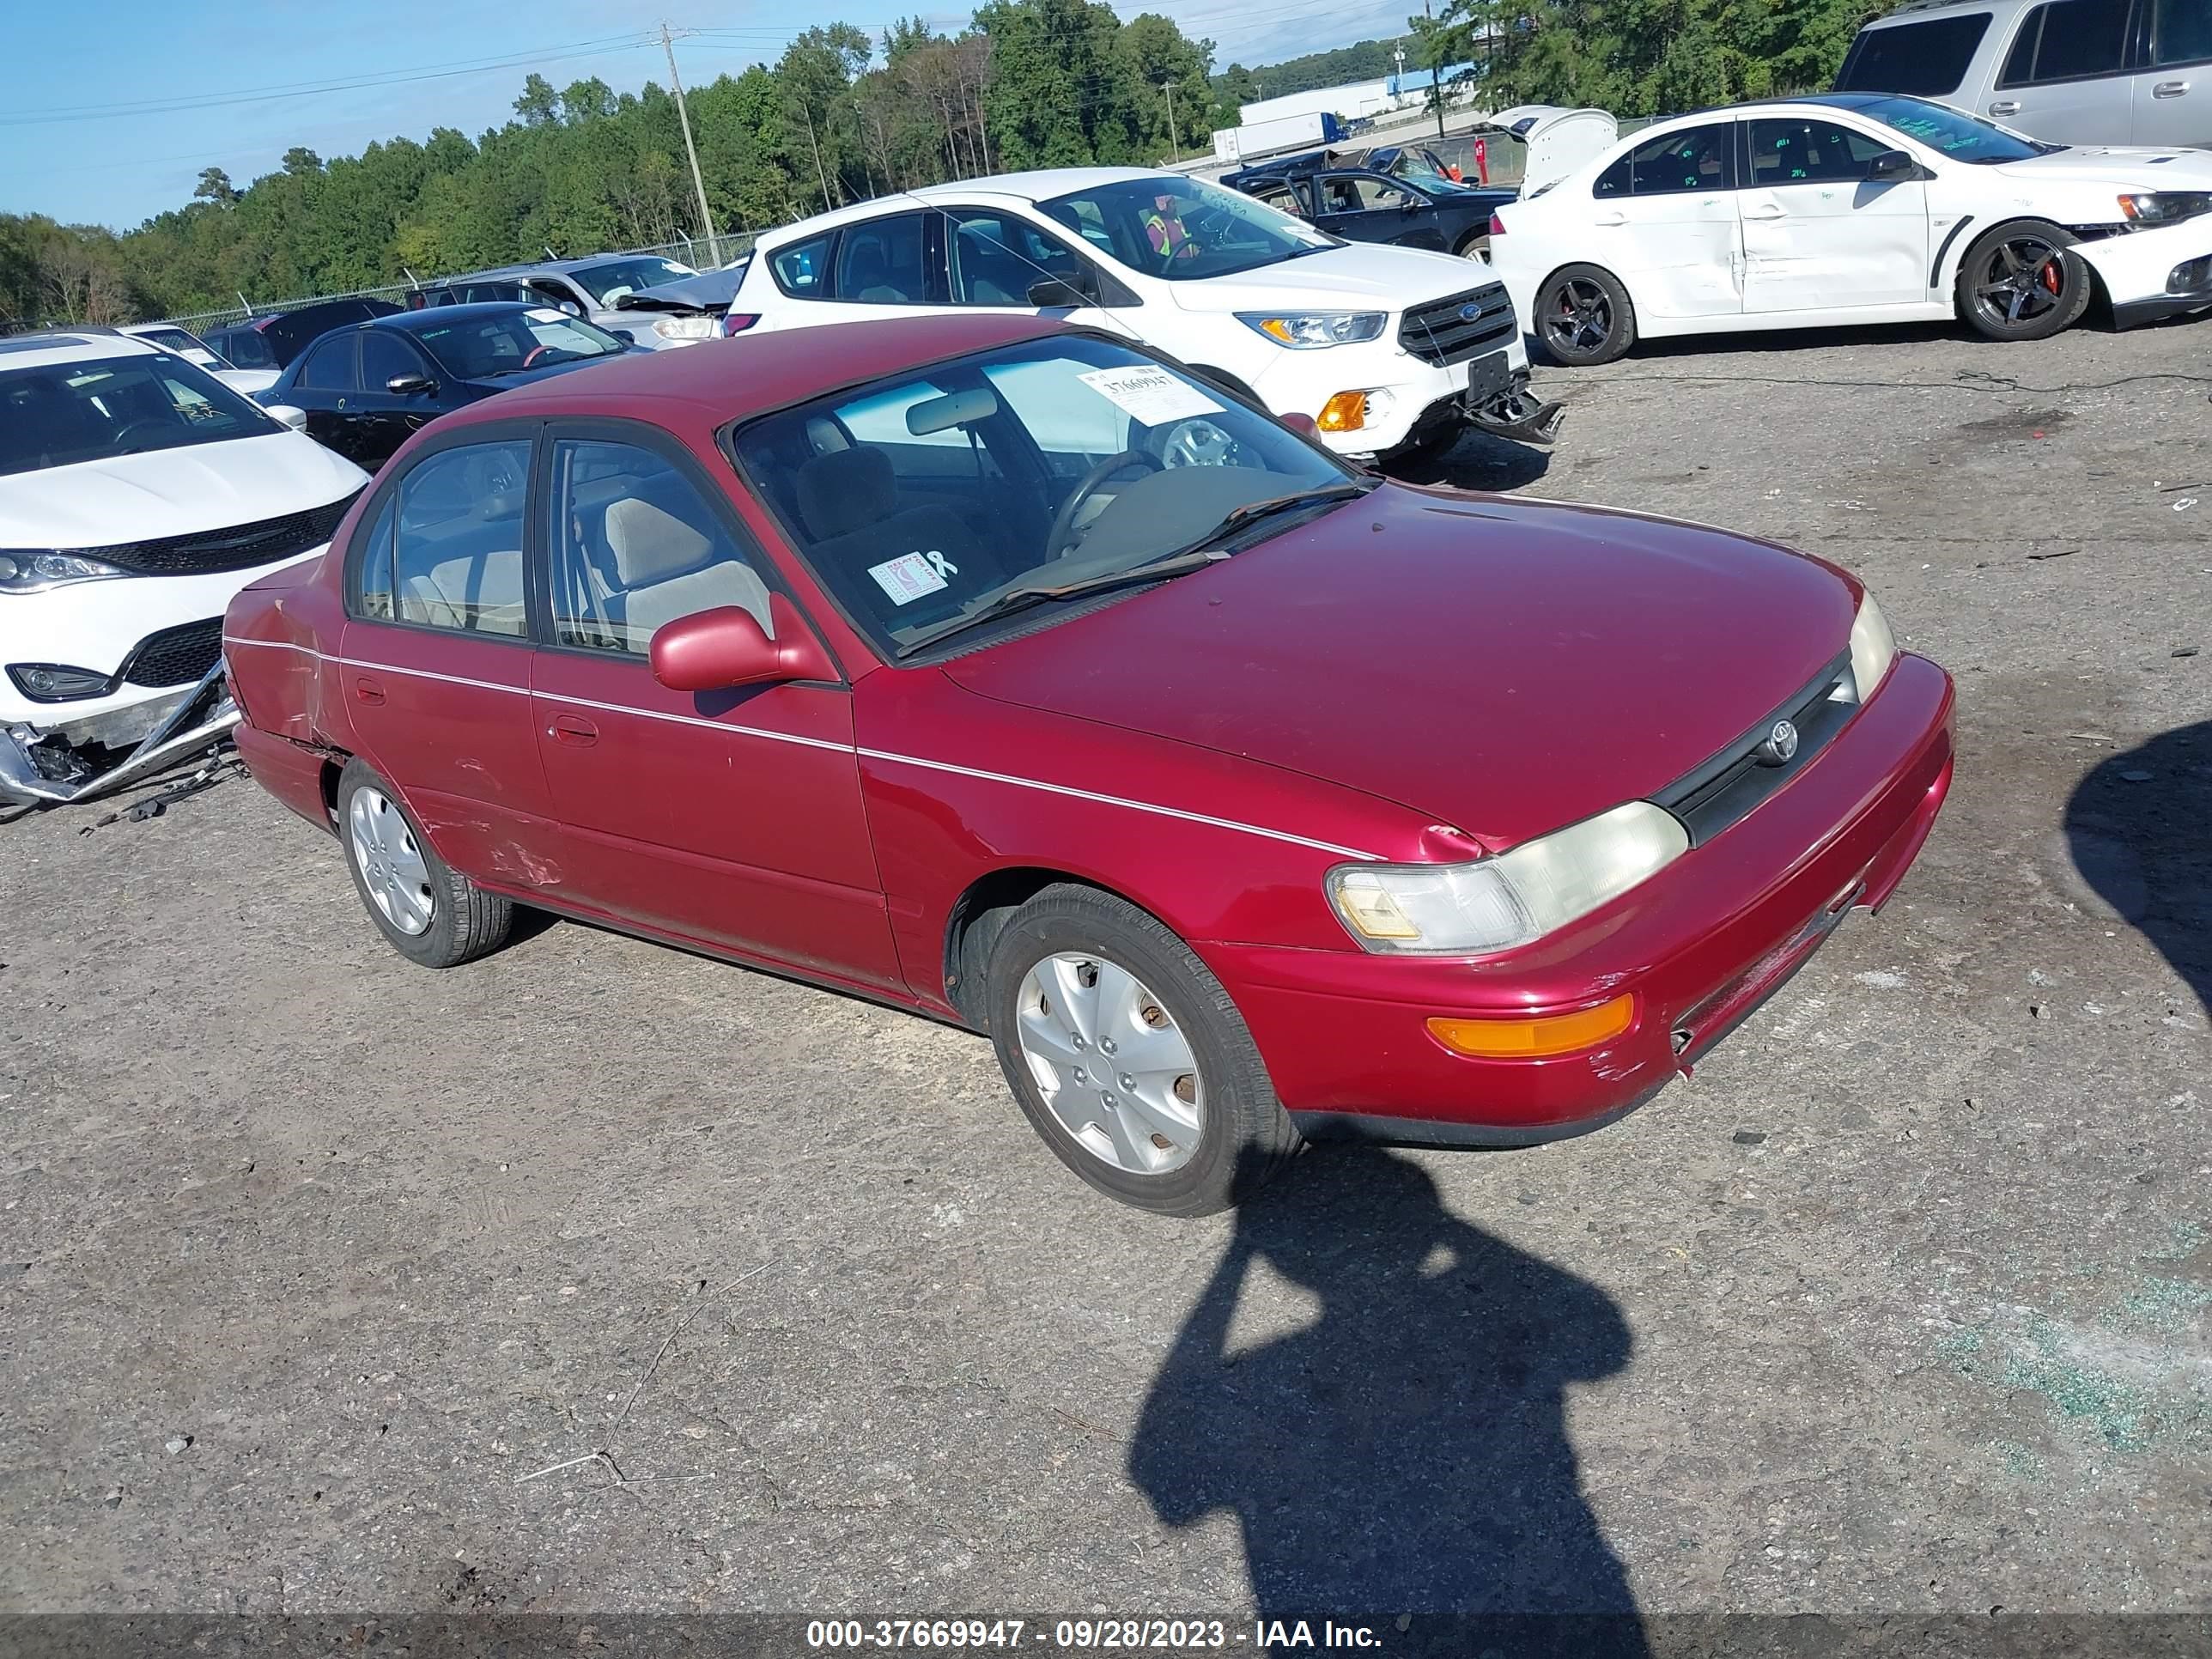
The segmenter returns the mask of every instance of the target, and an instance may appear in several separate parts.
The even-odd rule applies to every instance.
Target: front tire
[[[2071,251],[2078,238],[2056,226],[2029,220],[2002,223],[1975,241],[1962,259],[1954,289],[1959,314],[1984,337],[1996,341],[2039,340],[2057,334],[2078,321],[2090,301],[2094,280],[2086,262]]]
[[[1092,1186],[1125,1203],[1160,1214],[1194,1218],[1242,1202],[1297,1152],[1302,1139],[1276,1097],[1249,1030],[1225,989],[1189,947],[1155,918],[1116,896],[1066,884],[1045,889],[1015,913],[992,945],[988,981],[991,1033],[1006,1078],[1032,1125],[1062,1162]]]
[[[1531,323],[1541,344],[1556,362],[1570,367],[1595,367],[1615,361],[1630,349],[1638,337],[1633,304],[1624,286],[1610,273],[1592,264],[1571,264],[1553,274],[1539,291]]]
[[[1453,248],[1454,254],[1463,258],[1477,260],[1486,264],[1490,262],[1490,235],[1486,232],[1471,232]]]
[[[430,968],[453,967],[487,954],[505,942],[513,927],[513,905],[506,897],[484,891],[440,859],[387,782],[357,757],[348,761],[337,781],[337,829],[358,894],[369,916],[388,944],[411,961]]]

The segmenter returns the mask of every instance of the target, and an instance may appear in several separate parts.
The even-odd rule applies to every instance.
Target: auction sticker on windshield
[[[1163,368],[1150,366],[1095,370],[1077,376],[1137,422],[1150,426],[1196,416],[1224,412],[1220,404]]]
[[[557,309],[542,307],[531,309],[527,314],[531,319],[544,322],[561,322],[568,319],[565,314]]]
[[[871,568],[868,573],[895,604],[903,605],[948,586],[945,573],[957,570],[946,562],[942,553],[910,552]]]

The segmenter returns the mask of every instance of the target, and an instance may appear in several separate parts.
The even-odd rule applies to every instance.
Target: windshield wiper
[[[1361,497],[1379,485],[1378,479],[1342,481],[1337,483],[1261,500],[1236,507],[1190,545],[1195,547],[1212,541],[1269,517],[1309,507]]]
[[[1182,551],[1152,562],[1060,584],[1029,583],[1004,591],[975,611],[956,618],[902,647],[902,655],[978,623],[1048,601],[1056,601],[1123,586],[1152,582],[1201,568],[1230,557],[1229,553],[1215,549]]]

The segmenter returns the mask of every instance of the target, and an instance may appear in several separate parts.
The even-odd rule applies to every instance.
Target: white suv
[[[1862,28],[1838,74],[1836,90],[1911,94],[1941,100],[2038,138],[2069,145],[2212,146],[2212,0],[1907,0],[1898,9]]]
[[[877,199],[765,234],[732,302],[725,329],[784,328],[972,309],[1050,315],[1131,339],[1170,356],[1278,415],[1310,416],[1331,448],[1358,457],[1449,444],[1469,420],[1509,437],[1548,441],[1559,411],[1531,397],[1522,333],[1504,289],[1481,264],[1431,251],[1342,241],[1243,195],[1180,175],[1113,167],[1000,174]]]
[[[284,565],[319,553],[367,477],[362,471],[172,352],[117,333],[61,331],[0,339],[0,805],[70,799],[112,776],[112,768],[187,706],[220,663],[222,615],[238,590]]]

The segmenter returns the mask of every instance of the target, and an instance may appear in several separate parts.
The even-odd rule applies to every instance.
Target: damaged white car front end
[[[2094,269],[2110,301],[2115,327],[2127,328],[2212,308],[2212,214],[2161,227],[2139,228],[2078,243],[2074,251]]]

